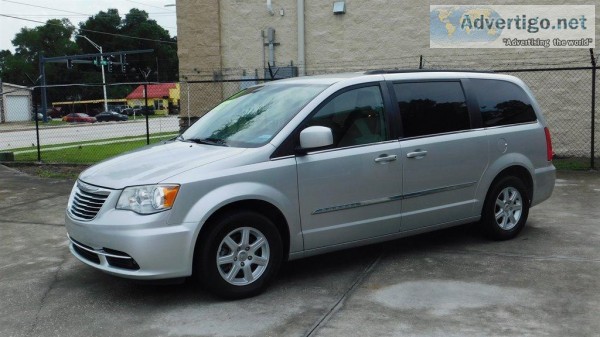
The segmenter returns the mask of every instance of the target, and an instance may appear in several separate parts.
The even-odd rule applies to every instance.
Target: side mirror
[[[324,148],[333,145],[333,136],[331,128],[320,126],[312,126],[305,129],[300,132],[300,147],[299,151],[305,153],[310,150],[315,149]]]

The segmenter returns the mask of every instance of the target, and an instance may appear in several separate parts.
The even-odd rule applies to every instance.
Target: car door
[[[476,187],[488,163],[488,141],[484,130],[470,127],[476,122],[469,111],[462,84],[459,80],[447,81],[401,82],[393,84],[393,89],[400,113],[403,132],[403,136],[400,142],[403,165],[403,201],[402,232],[429,226],[455,222],[476,216],[474,207]]]
[[[375,237],[393,233],[399,230],[401,211],[401,171],[400,149],[397,140],[390,140],[386,112],[381,91],[388,89],[377,83],[347,89],[334,95],[307,120],[305,126],[321,125],[331,128],[335,144],[330,149],[312,152],[296,158],[297,164],[300,211],[305,249],[312,249]]]

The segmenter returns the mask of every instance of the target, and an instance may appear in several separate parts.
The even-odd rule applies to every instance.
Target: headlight
[[[117,209],[130,210],[140,214],[151,214],[170,209],[173,205],[179,189],[179,185],[148,185],[146,186],[138,186],[125,188],[121,194],[117,204]]]

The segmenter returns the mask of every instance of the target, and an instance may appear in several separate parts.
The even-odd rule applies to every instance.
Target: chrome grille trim
[[[69,214],[75,218],[87,221],[94,219],[104,204],[111,192],[110,190],[105,189],[86,184],[82,182],[78,181],[76,185],[75,190],[70,201]]]
[[[80,248],[81,249],[93,254],[101,255],[106,257],[110,257],[120,259],[132,260],[133,258],[129,256],[124,256],[112,254],[107,253],[102,250],[96,250],[90,247],[88,247],[80,243],[74,239],[67,235],[68,238],[72,244]]]

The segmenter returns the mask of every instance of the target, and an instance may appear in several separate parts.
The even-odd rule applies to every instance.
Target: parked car
[[[95,117],[98,122],[119,121],[127,121],[129,116],[112,111],[105,111],[101,113],[95,116]]]
[[[67,115],[61,119],[66,122],[75,123],[93,123],[97,122],[95,117],[91,117],[88,115],[84,113],[71,113]]]
[[[133,107],[133,108],[135,115],[145,115],[146,113],[149,115],[154,115],[155,113],[155,111],[154,106],[141,106],[137,105]]]
[[[489,237],[498,240],[512,239],[524,228],[530,208],[549,198],[554,188],[555,172],[550,132],[530,89],[519,79],[505,75],[469,72],[430,72],[372,71],[360,73],[295,78],[267,83],[247,88],[215,107],[174,140],[102,162],[84,171],[75,182],[65,214],[71,252],[82,262],[113,275],[137,279],[157,279],[195,276],[207,289],[227,298],[251,297],[264,289],[285,261],[407,236],[473,222]]]
[[[109,105],[109,111],[112,111],[123,114],[123,112],[126,108],[130,108],[126,105]]]
[[[134,112],[133,109],[134,108],[128,107],[121,109],[120,113],[123,114],[124,114],[128,116],[132,116]]]

